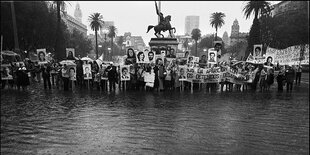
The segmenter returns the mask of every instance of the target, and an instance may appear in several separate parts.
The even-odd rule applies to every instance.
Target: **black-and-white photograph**
[[[167,154],[217,154],[250,155],[255,154],[298,155],[309,154],[309,1],[253,1],[1,1],[1,145],[0,154],[8,155],[39,154],[73,155],[130,154],[138,155]]]

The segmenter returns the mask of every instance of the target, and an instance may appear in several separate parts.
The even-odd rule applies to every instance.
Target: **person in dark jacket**
[[[108,76],[109,86],[110,91],[112,91],[112,88],[114,92],[116,88],[117,75],[116,66],[111,66],[113,65],[109,66],[108,72]]]
[[[84,79],[83,74],[83,61],[79,58],[76,62],[77,66],[76,67],[76,75],[77,85],[81,86],[79,87],[82,88]]]
[[[44,85],[44,89],[47,89],[47,84],[50,90],[51,89],[51,85],[50,76],[51,67],[47,64],[44,64],[41,69],[43,79]]]
[[[30,85],[29,76],[28,78],[27,70],[25,66],[23,66],[19,67],[16,71],[17,85],[18,90],[20,90],[20,86],[22,86],[23,90],[26,90],[28,85]]]
[[[295,77],[295,70],[291,67],[293,66],[289,65],[285,72],[286,82],[287,92],[292,91],[292,89]]]
[[[279,73],[276,78],[277,79],[278,87],[278,91],[283,91],[283,84],[285,83],[283,83],[285,80],[285,70],[283,66],[282,66],[279,72]]]

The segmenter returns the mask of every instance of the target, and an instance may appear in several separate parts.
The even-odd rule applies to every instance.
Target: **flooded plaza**
[[[128,92],[102,92],[95,90],[75,90],[67,92],[55,89],[49,90],[44,90],[42,84],[34,84],[25,92],[12,89],[1,90],[1,154],[129,154],[309,154],[309,85],[305,86],[295,87],[292,93],[283,92],[279,93],[274,89],[267,92],[220,92],[208,93],[204,91],[184,92],[175,91],[169,92],[148,92],[142,91]]]

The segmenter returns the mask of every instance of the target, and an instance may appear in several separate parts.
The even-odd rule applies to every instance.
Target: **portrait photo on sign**
[[[147,59],[148,63],[155,63],[155,52],[153,51],[148,51],[147,54]]]
[[[83,75],[84,79],[92,79],[91,66],[90,64],[86,64],[84,65],[83,66]]]
[[[254,59],[255,58],[261,58],[262,56],[262,45],[260,44],[258,45],[254,45],[253,52]]]
[[[1,79],[4,80],[12,80],[13,78],[12,70],[10,66],[1,66]]]
[[[178,69],[178,75],[180,80],[186,80],[187,78],[186,73],[187,75],[187,68],[184,64],[183,66],[180,65]]]
[[[161,63],[162,65],[164,62],[164,56],[160,54],[156,55],[155,56],[155,63],[157,64]]]
[[[73,81],[77,80],[76,79],[76,67],[74,66],[68,66],[69,70],[69,79]]]
[[[136,58],[136,56],[134,50],[132,48],[128,48],[127,51],[127,58]]]
[[[46,49],[37,49],[37,55],[39,62],[46,62]]]
[[[75,50],[72,48],[66,48],[66,58],[72,60],[73,59],[74,61],[75,57]]]
[[[130,79],[130,66],[128,65],[122,65],[124,66],[120,66],[121,80],[122,81],[129,81]]]
[[[146,61],[145,56],[145,55],[143,51],[139,51],[138,53],[137,51],[136,62],[139,63],[145,63],[145,59]]]
[[[209,50],[208,53],[208,63],[211,64],[216,64],[217,62],[217,58],[216,54],[217,56],[217,51],[213,50]]]
[[[191,64],[190,63],[194,62],[194,56],[189,56],[187,59],[187,64]]]

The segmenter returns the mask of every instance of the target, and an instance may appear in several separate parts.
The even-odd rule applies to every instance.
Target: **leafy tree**
[[[93,31],[95,31],[96,45],[95,47],[96,51],[96,59],[98,59],[98,46],[97,35],[98,37],[97,31],[101,29],[102,28],[102,24],[105,22],[101,19],[103,19],[102,15],[99,13],[94,13],[89,16],[90,26]]]
[[[118,38],[117,45],[121,47],[123,46],[124,38],[125,37],[121,36]]]
[[[218,28],[221,28],[225,23],[223,18],[225,17],[225,14],[221,12],[215,12],[214,14],[213,12],[210,18],[210,25],[216,29],[215,40],[217,40],[217,34]]]
[[[196,46],[194,47],[196,47],[195,50],[195,54],[197,57],[197,43],[198,41],[201,37],[201,33],[200,29],[196,28],[197,29],[193,29],[191,33],[192,37],[193,40],[194,38]]]
[[[81,55],[81,57],[82,57],[86,56],[88,51],[92,50],[92,47],[91,40],[87,38],[80,32],[75,29],[74,28],[72,34],[70,34],[70,38],[68,43],[68,47],[74,48],[75,50],[75,56]]]
[[[62,35],[61,29],[60,31],[61,17],[61,11],[64,12],[66,8],[66,5],[64,1],[55,1],[53,2],[54,6],[53,4],[54,8],[56,5],[57,21],[56,33],[55,42],[55,46],[54,48],[56,52],[55,55],[56,58],[60,58],[61,56],[61,54],[64,49],[61,48],[60,41],[62,38],[61,33]]]
[[[247,50],[245,56],[247,57],[251,50],[252,52],[253,48],[254,43],[255,44],[259,44],[261,43],[260,24],[258,19],[261,14],[267,10],[270,10],[270,3],[265,1],[248,1],[243,9],[244,14],[246,17],[246,19],[249,19],[252,13],[253,14],[254,12],[254,18],[253,23],[250,30],[248,41],[248,45]]]

